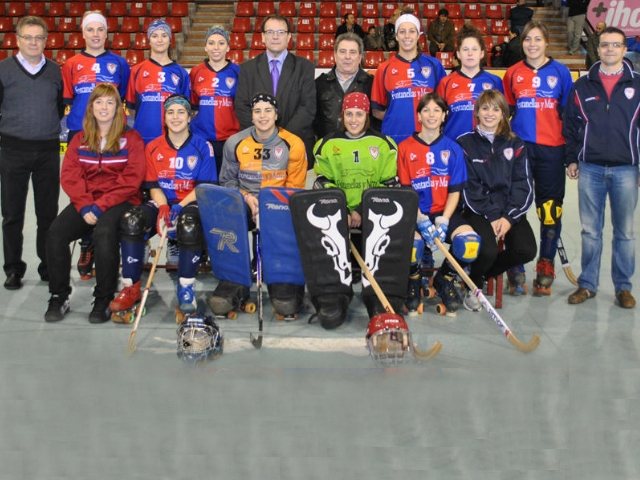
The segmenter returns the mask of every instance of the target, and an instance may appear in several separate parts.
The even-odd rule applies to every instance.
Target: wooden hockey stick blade
[[[528,343],[523,343],[516,337],[503,320],[481,291],[475,284],[453,256],[445,247],[439,239],[435,237],[434,241],[446,258],[463,280],[472,292],[472,294],[478,298],[481,304],[508,339],[517,349],[523,353],[528,353],[536,349],[540,341],[540,337],[535,333]]]
[[[142,297],[140,305],[138,308],[135,321],[131,333],[127,348],[127,355],[130,356],[137,348],[137,344],[133,344],[140,320],[142,316],[150,288],[158,263],[163,247],[165,241],[167,237],[167,229],[165,225],[162,231],[160,240],[154,261],[152,265]]]
[[[572,269],[561,238],[558,238],[557,246],[557,250],[560,257],[564,273],[566,277],[573,285],[578,286],[578,280]]]
[[[390,313],[395,314],[394,310],[377,282],[351,240],[350,241],[350,245],[352,254],[361,268],[363,273],[371,285],[378,298],[385,309]],[[423,352],[419,350],[413,344],[413,356],[419,360],[426,361],[436,356],[440,351],[442,347],[440,342],[436,341],[430,350]]]

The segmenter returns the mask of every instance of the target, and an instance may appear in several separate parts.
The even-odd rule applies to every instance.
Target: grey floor
[[[425,350],[438,339],[443,346],[441,354],[427,363],[415,363],[391,369],[377,369],[365,348],[366,311],[357,295],[351,303],[348,323],[335,331],[325,331],[316,323],[308,324],[311,307],[294,323],[277,322],[267,305],[264,347],[256,351],[249,342],[249,333],[257,328],[257,315],[241,314],[237,321],[221,321],[226,346],[223,356],[201,369],[188,368],[175,356],[174,279],[162,270],[157,274],[138,335],[139,347],[131,358],[125,355],[131,327],[109,323],[95,327],[87,322],[93,281],[81,281],[73,270],[72,310],[60,324],[45,324],[43,317],[49,295],[35,270],[34,240],[35,224],[30,204],[25,243],[29,267],[22,290],[11,292],[0,288],[0,480],[31,479],[459,479],[640,479],[640,334],[635,311],[616,307],[610,277],[610,225],[607,229],[599,295],[581,306],[569,306],[566,299],[573,288],[560,271],[550,298],[505,296],[501,316],[523,342],[536,332],[543,338],[537,350],[527,356],[514,349],[486,313],[459,312],[456,318],[437,316],[430,306],[424,315],[407,319],[415,341]],[[580,239],[575,182],[570,182],[565,206],[563,238],[575,272],[579,272]],[[201,274],[197,283],[202,305],[217,282],[210,274]],[[534,211],[529,212],[531,223],[537,225]]]

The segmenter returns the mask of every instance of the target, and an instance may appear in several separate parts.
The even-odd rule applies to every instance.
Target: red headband
[[[353,108],[362,110],[369,114],[370,110],[370,104],[369,99],[366,94],[358,92],[353,92],[348,94],[344,98],[342,108],[342,114],[347,109]]]

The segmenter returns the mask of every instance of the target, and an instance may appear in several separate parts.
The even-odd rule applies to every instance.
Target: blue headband
[[[205,43],[207,42],[208,38],[212,35],[216,34],[221,36],[225,38],[226,42],[229,43],[230,41],[230,37],[228,32],[223,28],[219,26],[212,26],[207,32],[205,36]]]
[[[151,34],[155,31],[160,30],[166,32],[171,38],[172,34],[171,29],[169,25],[166,21],[162,20],[154,20],[148,27],[147,35],[150,40]]]
[[[189,100],[183,95],[175,94],[167,98],[164,103],[164,110],[168,109],[172,105],[177,104],[185,107],[188,113],[191,113],[191,105]]]

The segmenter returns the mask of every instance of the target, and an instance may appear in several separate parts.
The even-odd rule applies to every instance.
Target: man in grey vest
[[[3,267],[7,278],[4,284],[5,289],[14,290],[21,288],[27,265],[22,259],[23,247],[23,231],[29,180],[32,184],[37,224],[36,249],[40,261],[38,272],[41,280],[48,281],[45,246],[47,233],[50,225],[57,215],[60,186],[60,121],[63,115],[62,91],[63,87],[60,67],[43,55],[47,34],[46,24],[40,17],[28,16],[20,19],[16,27],[19,51],[16,55],[0,62],[0,184],[4,261]]]

